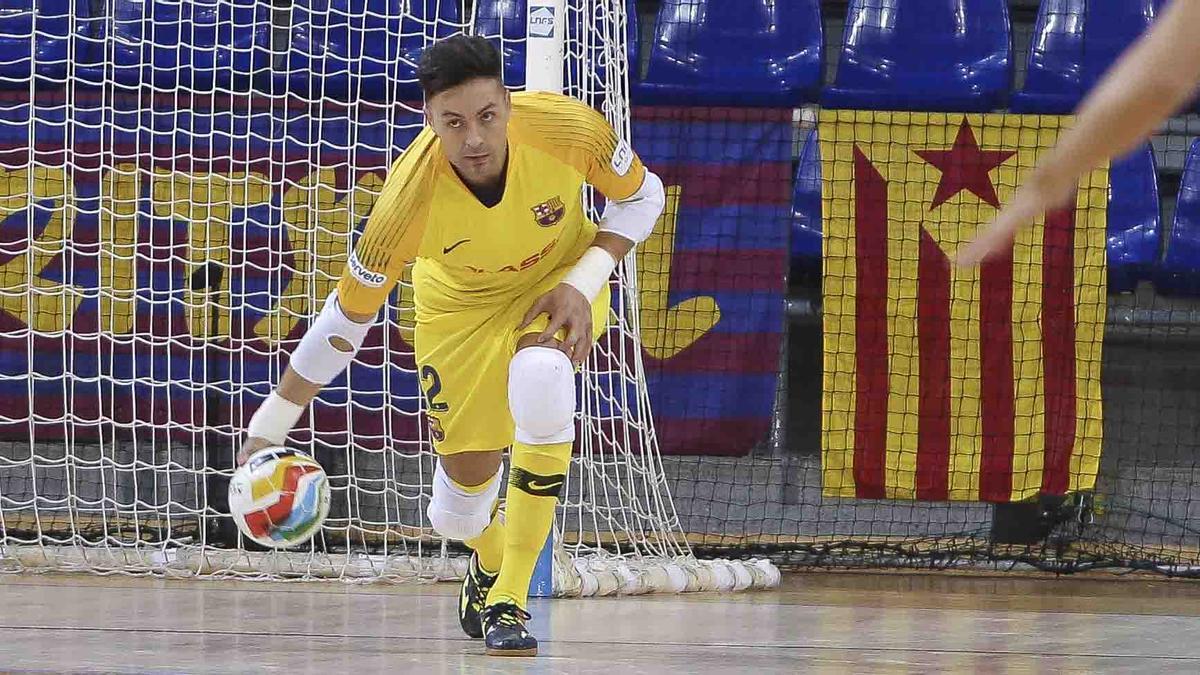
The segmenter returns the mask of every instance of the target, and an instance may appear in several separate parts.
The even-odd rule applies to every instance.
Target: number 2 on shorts
[[[421,368],[421,378],[422,382],[430,381],[426,391],[426,398],[430,412],[444,412],[449,409],[449,405],[444,402],[439,402],[436,400],[442,389],[440,376],[432,365],[426,365]]]

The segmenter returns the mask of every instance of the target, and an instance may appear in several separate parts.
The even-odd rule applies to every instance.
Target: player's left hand
[[[568,284],[560,283],[555,288],[538,298],[529,309],[519,328],[524,329],[543,313],[548,315],[548,326],[537,336],[537,343],[543,343],[552,339],[560,329],[566,329],[566,337],[560,343],[560,348],[571,360],[575,366],[581,365],[590,351],[592,339],[592,309],[591,304],[578,289]]]

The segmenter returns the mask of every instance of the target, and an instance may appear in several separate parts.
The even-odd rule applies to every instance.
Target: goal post
[[[526,90],[562,93],[565,37],[565,0],[527,0],[526,11],[527,22],[526,31],[527,38],[525,60]],[[555,580],[563,578],[563,574],[554,574],[554,550],[558,538],[556,528],[552,528],[535,567],[531,580],[530,595],[536,597],[553,596],[555,589]]]
[[[557,93],[563,92],[563,81],[566,35],[566,0],[527,0],[527,38],[525,68],[526,78],[525,89],[532,91],[547,91]]]

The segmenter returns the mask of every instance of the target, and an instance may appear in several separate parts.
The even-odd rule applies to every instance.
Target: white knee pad
[[[444,537],[455,540],[469,540],[479,536],[490,523],[493,506],[499,494],[504,469],[503,464],[484,490],[474,494],[466,492],[449,478],[439,462],[435,472],[431,499],[427,509],[427,516],[435,531]]]
[[[557,348],[534,346],[518,350],[510,362],[508,386],[509,407],[516,426],[515,440],[528,445],[540,445],[570,442],[575,438],[574,416],[576,403],[574,367],[568,356]]]

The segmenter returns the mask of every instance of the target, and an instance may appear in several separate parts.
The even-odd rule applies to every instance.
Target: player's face
[[[474,186],[485,186],[493,184],[501,178],[507,150],[507,128],[511,107],[509,93],[496,78],[476,78],[437,94],[426,102],[426,115],[431,126],[441,141],[442,148],[451,163],[466,182]]]

